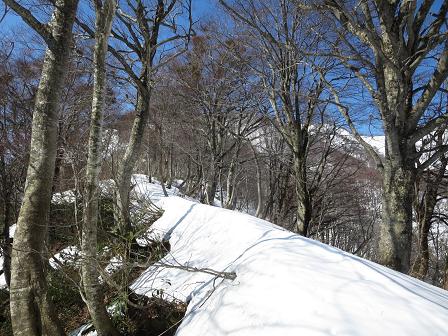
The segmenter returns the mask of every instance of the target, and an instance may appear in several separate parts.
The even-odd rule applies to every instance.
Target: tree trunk
[[[54,173],[56,152],[58,112],[58,103],[63,86],[72,43],[72,29],[78,2],[77,0],[57,0],[50,25],[53,44],[48,46],[45,56],[40,83],[37,91],[33,118],[29,164],[23,201],[20,211],[13,245],[10,296],[11,319],[15,336],[31,336],[46,335],[51,336],[64,335],[47,293],[47,285],[44,271],[48,262],[45,258],[44,243],[48,226],[48,219]]]
[[[214,205],[214,202],[217,188],[218,184],[217,179],[218,181],[218,175],[217,170],[214,163],[213,162],[213,167],[211,167],[211,171],[209,175],[208,179],[206,183],[206,198],[205,200],[207,205]]]
[[[116,198],[117,204],[118,226],[122,234],[131,231],[131,226],[129,214],[129,201],[131,186],[131,179],[134,167],[138,157],[141,152],[142,142],[145,127],[148,121],[150,109],[149,108],[150,97],[151,91],[145,92],[140,89],[137,104],[137,114],[134,121],[126,151],[122,161],[121,161],[118,169]]]
[[[254,155],[254,158],[256,166],[257,186],[257,205],[256,209],[255,216],[261,218],[262,213],[263,201],[263,195],[262,182],[260,162],[258,155],[255,148],[251,143],[250,145]]]
[[[99,336],[112,336],[119,335],[108,315],[105,307],[103,291],[99,279],[97,256],[98,245],[97,238],[99,177],[102,155],[102,130],[106,80],[106,66],[105,61],[112,22],[116,6],[116,0],[105,0],[102,8],[96,6],[96,40],[94,52],[94,84],[90,128],[88,154],[86,173],[85,205],[81,248],[83,257],[82,268],[82,279],[86,302],[96,330]]]
[[[434,210],[437,203],[437,197],[440,183],[441,183],[445,173],[448,160],[444,156],[440,162],[440,166],[435,177],[428,176],[428,178],[421,183],[425,183],[425,188],[421,205],[417,204],[419,195],[417,193],[414,197],[417,199],[416,204],[416,217],[419,229],[418,248],[416,257],[412,267],[412,275],[420,279],[424,279],[428,271],[429,263],[429,249],[428,238],[434,214]],[[433,172],[429,172],[429,175]]]
[[[237,168],[239,155],[241,148],[241,142],[236,145],[235,153],[231,160],[227,175],[226,182],[226,199],[224,203],[224,208],[234,210],[237,202],[236,197],[236,180],[237,176],[236,172]]]
[[[444,274],[442,281],[442,288],[446,290],[448,290],[448,256],[445,263]]]
[[[390,163],[384,167],[383,178],[383,201],[382,222],[380,226],[379,251],[379,262],[384,265],[404,273],[408,273],[410,265],[412,230],[413,185],[415,177],[415,170],[410,167],[404,167]]]
[[[295,188],[297,201],[296,220],[297,232],[301,235],[307,237],[309,232],[309,227],[311,222],[312,214],[312,206],[309,193],[307,182],[306,166],[303,159],[297,154],[295,154],[293,160],[294,160],[293,167],[294,165],[295,184]]]
[[[1,246],[3,253],[3,271],[5,278],[6,285],[10,288],[11,270],[11,238],[9,234],[9,228],[12,221],[13,210],[12,201],[12,189],[13,187],[9,180],[10,178],[6,169],[5,155],[2,155],[0,161],[0,166],[2,178],[2,199],[1,208],[3,223],[3,230],[2,234],[3,246]]]
[[[9,230],[12,217],[12,209],[11,196],[9,192],[6,192],[4,196],[4,216],[3,239],[3,244],[4,242],[3,251],[3,270],[7,286],[10,287],[11,273],[11,238],[9,234]]]

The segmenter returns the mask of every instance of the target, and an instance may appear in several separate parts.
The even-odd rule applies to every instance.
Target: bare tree
[[[433,0],[417,1],[388,1],[372,0],[352,1],[324,0],[318,8],[330,11],[336,23],[337,38],[329,41],[333,50],[329,53],[338,59],[363,86],[370,94],[381,119],[385,137],[385,156],[381,157],[367,142],[362,139],[354,121],[352,112],[339,100],[334,84],[327,83],[335,97],[335,101],[352,132],[375,161],[382,175],[383,197],[383,218],[380,230],[379,247],[379,262],[407,274],[410,267],[412,224],[413,184],[416,176],[435,162],[446,152],[446,146],[442,146],[421,162],[422,155],[428,150],[422,146],[418,149],[416,144],[440,126],[446,125],[448,119],[446,114],[440,115],[428,113],[428,107],[438,93],[441,85],[448,76],[448,59],[447,36],[445,28],[448,8],[448,1],[437,2]],[[427,67],[433,68],[431,73]]]
[[[176,42],[187,40],[191,33],[191,3],[187,2],[187,12],[189,27],[183,31],[183,26],[176,23],[178,16],[176,12],[176,6],[180,7],[180,11],[185,10],[180,1],[174,0],[157,0],[153,7],[142,0],[135,0],[128,3],[117,11],[117,24],[112,29],[112,36],[116,43],[109,45],[109,50],[119,64],[115,68],[124,73],[136,88],[136,112],[127,147],[116,172],[117,198],[117,219],[120,230],[124,232],[130,231],[129,202],[129,196],[131,188],[131,176],[142,147],[142,142],[144,131],[149,119],[151,98],[156,79],[155,75],[158,68],[176,57],[178,53],[171,54],[165,58],[160,57],[168,53],[162,49],[167,46],[172,51]],[[85,23],[78,21],[80,25],[89,35],[94,36],[93,30]],[[162,39],[158,39],[162,28],[172,33]]]
[[[205,203],[213,205],[218,193],[223,207],[235,209],[237,189],[237,177],[245,141],[257,129],[260,119],[255,110],[257,94],[255,86],[250,79],[250,72],[245,62],[241,62],[233,57],[232,53],[237,52],[244,58],[243,44],[237,38],[229,39],[222,44],[214,39],[211,32],[207,31],[211,27],[205,27],[204,35],[196,36],[193,40],[192,49],[174,67],[175,82],[178,86],[176,91],[180,104],[189,112],[179,116],[184,124],[191,130],[197,131],[196,140],[200,145],[196,147],[200,158],[197,163],[201,166],[202,175],[200,184],[202,185],[200,199]]]
[[[98,244],[97,235],[99,192],[99,176],[101,165],[102,153],[101,149],[102,145],[103,112],[105,104],[106,86],[106,57],[108,46],[108,41],[117,4],[117,0],[94,1],[96,16],[94,58],[94,82],[92,106],[86,175],[86,185],[84,215],[82,234],[81,249],[83,254],[82,273],[82,279],[86,302],[96,330],[99,336],[113,336],[119,334],[108,316],[104,301],[104,295],[99,279],[97,259]]]
[[[319,184],[318,174],[312,174],[309,169],[308,156],[313,136],[319,133],[319,126],[323,124],[327,104],[323,103],[324,84],[319,75],[308,63],[313,62],[319,62],[321,70],[328,67],[328,63],[320,62],[318,58],[311,60],[306,56],[305,50],[316,48],[319,42],[319,38],[315,38],[312,33],[313,29],[319,30],[318,25],[312,18],[292,1],[260,1],[256,0],[246,1],[233,1],[232,6],[229,1],[220,0],[220,2],[231,15],[248,30],[250,45],[259,57],[259,62],[252,67],[263,83],[265,94],[269,99],[275,120],[273,124],[284,138],[292,153],[293,172],[295,180],[296,204],[296,231],[307,237],[313,218],[313,199],[316,189],[310,185],[310,181],[314,180]],[[326,157],[323,152],[322,158]]]
[[[10,305],[14,334],[18,336],[33,335],[64,335],[47,293],[47,285],[44,271],[47,261],[42,259],[47,228],[56,153],[58,109],[58,102],[62,87],[72,44],[72,28],[78,4],[77,0],[56,0],[51,21],[47,24],[43,24],[27,9],[14,0],[5,0],[6,4],[10,7],[33,29],[43,38],[47,46],[41,78],[36,95],[32,129],[31,147],[26,186],[23,200],[19,215],[12,252],[12,265],[10,295]]]

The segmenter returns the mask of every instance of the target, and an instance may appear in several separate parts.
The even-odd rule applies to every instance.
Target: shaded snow
[[[0,276],[0,289],[6,288],[7,287],[6,280],[4,273],[3,272]],[[3,266],[4,258],[2,257],[0,257],[0,263],[1,267],[0,270],[3,270]]]
[[[0,276],[0,289],[6,288],[7,287],[4,273],[3,272]],[[10,238],[13,238],[14,236],[17,225],[15,224],[14,224],[9,227],[9,234]],[[0,254],[0,271],[4,270],[3,269],[3,265],[4,259]]]
[[[165,197],[162,187],[160,182],[153,178],[150,183],[148,176],[143,174],[133,174],[131,184],[134,186],[132,190],[133,196],[138,199],[144,198],[144,199],[148,200],[150,199],[153,203],[157,203],[161,198]],[[171,188],[166,188],[167,194],[170,196],[178,195],[179,191],[177,187],[174,186],[181,180],[176,180]]]
[[[50,258],[49,261],[50,266],[55,269],[59,269],[61,266],[71,264],[69,265],[74,264],[77,266],[80,258],[81,253],[79,247],[75,246],[68,246],[57,253]]]
[[[172,268],[151,267],[137,279],[132,287],[137,293],[151,295],[154,289],[162,289],[166,297],[174,297],[189,302],[187,314],[176,335],[180,336],[263,335],[399,335],[445,335],[448,327],[448,292],[389,269],[312,240],[301,237],[265,221],[239,213],[195,203],[177,197],[163,198],[160,203],[165,210],[164,214],[153,226],[155,234],[169,239],[171,244],[171,254],[162,259],[162,263],[173,265],[183,264],[193,267],[236,272],[236,281],[225,280],[202,273]]]

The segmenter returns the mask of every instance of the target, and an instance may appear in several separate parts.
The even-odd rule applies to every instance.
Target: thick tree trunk
[[[13,329],[15,336],[31,336],[46,335],[51,336],[64,335],[47,293],[47,285],[44,271],[48,262],[44,252],[44,242],[48,226],[48,218],[55,164],[57,135],[58,111],[58,103],[63,85],[72,42],[72,28],[77,7],[78,0],[57,0],[50,25],[53,44],[47,48],[42,71],[42,76],[37,90],[33,119],[29,164],[25,191],[19,216],[13,244],[10,297],[11,317]]]
[[[98,215],[99,175],[101,167],[102,151],[101,152],[103,115],[105,99],[106,73],[106,66],[105,61],[112,22],[116,6],[116,0],[105,0],[102,8],[96,7],[96,42],[94,52],[94,82],[92,106],[86,174],[85,206],[82,233],[82,244],[81,248],[83,257],[82,268],[82,279],[86,302],[96,330],[99,336],[112,336],[119,335],[108,315],[105,306],[103,293],[99,278],[97,255],[97,231]]]
[[[382,221],[380,227],[379,250],[379,262],[384,265],[404,273],[408,273],[410,265],[412,230],[412,218],[413,188],[415,173],[414,169],[396,165],[390,164],[385,166],[383,174],[383,192],[382,196],[383,200]]]

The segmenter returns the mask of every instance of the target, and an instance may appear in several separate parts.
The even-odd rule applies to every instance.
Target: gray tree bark
[[[96,17],[96,24],[94,58],[94,83],[90,127],[86,176],[85,202],[81,249],[82,253],[82,280],[86,303],[96,331],[99,336],[115,336],[119,335],[107,313],[104,300],[104,294],[99,279],[97,255],[98,249],[97,232],[99,197],[99,175],[101,168],[102,152],[103,114],[105,102],[106,82],[106,65],[105,61],[108,47],[108,40],[117,3],[116,0],[104,0],[104,4],[99,1],[95,1]]]
[[[137,23],[142,35],[144,42],[144,46],[139,45],[134,47],[140,49],[140,58],[142,65],[142,70],[140,75],[136,76],[131,69],[127,68],[136,83],[138,94],[136,109],[136,115],[133,124],[127,147],[123,158],[119,164],[116,181],[116,202],[117,207],[116,216],[118,220],[118,226],[121,232],[124,233],[131,231],[131,225],[129,213],[129,200],[131,188],[131,179],[134,167],[142,149],[142,142],[145,129],[148,122],[150,111],[150,103],[153,86],[153,73],[154,59],[159,41],[159,36],[160,26],[168,15],[173,10],[176,0],[172,1],[166,6],[165,0],[158,0],[155,8],[155,12],[152,22],[146,17],[147,7],[143,2],[139,0],[136,9],[136,13]],[[114,56],[118,56],[116,51],[113,51]]]
[[[428,107],[448,75],[448,62],[447,35],[441,32],[448,10],[448,1],[444,0],[433,14],[434,0],[416,1],[386,1],[374,0],[362,1],[359,6],[351,6],[351,3],[335,0],[325,0],[322,9],[328,9],[340,25],[335,28],[348,51],[344,52],[338,49],[335,54],[369,92],[380,114],[385,136],[385,155],[382,159],[375,150],[360,137],[346,107],[342,107],[332,87],[336,102],[354,135],[376,162],[383,177],[383,219],[381,224],[379,242],[379,263],[407,274],[410,268],[413,190],[414,177],[441,157],[446,150],[446,145],[436,150],[422,163],[420,159],[426,148],[417,149],[416,143],[438,128],[447,125],[448,115],[427,115]],[[435,59],[433,72],[429,72],[423,61],[430,55]],[[415,74],[422,69],[429,77],[422,83],[416,81]],[[370,53],[363,52],[363,48],[368,48]]]
[[[131,188],[131,178],[135,164],[141,152],[143,135],[150,113],[149,107],[153,85],[154,59],[156,55],[157,48],[166,43],[179,39],[179,35],[169,36],[163,41],[159,41],[159,31],[167,17],[173,10],[178,0],[157,0],[151,9],[145,1],[136,0],[134,5],[127,8],[131,14],[124,14],[119,12],[117,16],[125,28],[128,34],[112,29],[112,36],[122,42],[128,48],[127,52],[133,53],[138,59],[140,64],[134,70],[134,65],[129,62],[128,57],[123,55],[119,50],[109,46],[109,50],[119,63],[135,85],[137,91],[136,114],[126,150],[117,170],[116,183],[116,206],[114,214],[118,230],[125,235],[131,228],[129,213],[129,196]],[[94,37],[94,31],[86,24],[77,19],[77,23],[91,36]],[[173,59],[177,54],[169,56]]]
[[[137,113],[134,119],[133,125],[126,150],[123,159],[120,161],[118,169],[116,182],[117,186],[116,192],[117,214],[118,226],[122,234],[131,231],[131,223],[129,213],[131,182],[132,173],[136,162],[141,152],[143,136],[149,117],[150,110],[149,107],[152,88],[148,86],[151,84],[146,84],[147,86],[146,90],[139,90],[139,95],[137,105]]]
[[[445,156],[440,160],[440,165],[435,172],[429,171],[424,174],[422,179],[416,179],[415,206],[416,220],[418,224],[418,245],[415,259],[412,266],[411,275],[420,279],[424,279],[427,274],[429,266],[429,244],[428,240],[432,222],[434,217],[434,212],[438,199],[440,185],[444,177],[446,171],[448,160]],[[424,184],[422,195],[419,195],[419,184]],[[424,178],[426,174],[427,178]]]
[[[28,10],[12,0],[5,0],[6,4],[12,8],[26,22],[42,36],[48,45],[44,61],[41,78],[36,96],[33,118],[30,154],[25,191],[15,234],[12,252],[12,263],[10,297],[11,318],[14,336],[31,336],[46,335],[50,336],[65,335],[59,324],[50,299],[47,293],[47,285],[44,271],[48,262],[44,252],[44,241],[46,236],[56,153],[58,110],[58,103],[63,85],[72,43],[72,28],[78,4],[78,0],[55,0],[55,8],[50,23],[46,25],[39,22]]]

